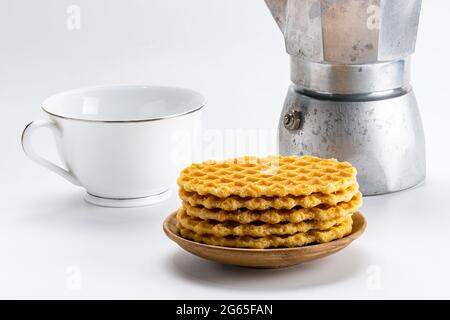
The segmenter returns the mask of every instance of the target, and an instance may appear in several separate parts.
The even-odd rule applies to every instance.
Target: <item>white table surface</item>
[[[342,252],[325,259],[282,270],[257,270],[218,265],[190,255],[168,240],[162,231],[162,220],[179,205],[176,194],[166,203],[154,207],[127,209],[110,209],[92,206],[82,200],[83,191],[33,163],[24,156],[20,147],[20,131],[30,120],[44,118],[38,104],[48,95],[67,89],[91,85],[127,83],[176,85],[193,88],[205,94],[209,102],[204,115],[204,128],[224,134],[226,130],[255,129],[273,133],[289,81],[288,59],[284,52],[282,38],[262,0],[199,0],[117,1],[114,5],[107,1],[10,1],[0,3],[0,200],[0,298],[144,298],[241,299],[380,298],[450,298],[450,211],[447,202],[450,198],[450,151],[449,144],[450,92],[448,84],[450,46],[447,38],[450,1],[424,1],[417,48],[413,63],[413,83],[421,108],[427,139],[428,176],[425,183],[411,190],[383,196],[365,198],[362,210],[367,217],[368,227],[364,236]],[[66,26],[66,8],[74,2],[81,8],[81,29],[69,31]],[[57,158],[48,132],[36,138],[36,148],[52,159]]]

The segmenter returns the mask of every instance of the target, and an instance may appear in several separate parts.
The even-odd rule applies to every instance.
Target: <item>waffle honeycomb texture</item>
[[[225,198],[235,195],[241,197],[285,197],[289,195],[298,196],[309,195],[313,193],[321,193],[330,194],[347,188],[356,183],[356,170],[349,162],[340,162],[334,159],[324,159],[308,156],[271,156],[263,158],[247,157],[240,158],[223,161],[208,161],[198,164],[193,164],[181,171],[178,181],[179,187],[188,192],[194,192],[200,195],[211,195],[221,198]]]
[[[252,223],[242,224],[232,221],[219,222],[214,220],[205,220],[187,215],[185,209],[181,207],[177,214],[177,219],[182,227],[192,231],[199,235],[208,234],[218,237],[237,236],[242,236],[263,237],[273,235],[290,235],[301,232],[307,232],[311,230],[326,230],[345,221],[351,214],[346,215],[335,219],[323,220],[306,220],[296,223],[282,223],[272,224],[256,222]]]
[[[218,237],[210,234],[199,234],[185,228],[178,224],[178,230],[183,237],[194,241],[216,246],[233,247],[259,249],[285,247],[289,248],[303,246],[314,243],[324,243],[339,239],[351,233],[353,220],[349,216],[343,223],[334,226],[327,230],[322,231],[312,230],[305,232],[300,232],[292,235],[282,236],[272,235],[263,237],[239,236]]]
[[[228,221],[232,221],[244,224],[255,222],[262,222],[270,224],[277,224],[285,222],[298,223],[307,220],[315,220],[324,221],[332,219],[336,219],[358,211],[362,204],[362,194],[358,192],[351,200],[347,202],[343,201],[334,206],[326,205],[322,204],[312,208],[307,208],[297,207],[293,209],[280,209],[254,210],[240,209],[233,211],[227,211],[220,209],[209,209],[199,206],[191,206],[188,202],[183,202],[183,208],[189,216],[205,220],[213,220],[221,222]]]
[[[193,192],[188,192],[181,188],[179,190],[179,195],[182,200],[192,206],[201,206],[211,210],[217,208],[228,211],[232,211],[244,208],[251,210],[266,210],[271,208],[276,209],[291,209],[298,206],[305,208],[312,208],[323,204],[333,206],[341,202],[349,201],[360,191],[357,182],[345,189],[339,190],[333,193],[328,194],[320,193],[314,193],[304,196],[294,196],[290,195],[283,197],[268,197],[264,196],[255,198],[251,197],[247,197],[243,198],[238,196],[232,196],[225,198],[221,198],[211,195],[203,195]]]
[[[352,229],[352,214],[358,211],[362,204],[362,198],[356,178],[356,170],[349,162],[340,162],[334,159],[324,159],[308,156],[273,156],[258,158],[248,156],[224,161],[209,161],[190,165],[181,172],[178,180],[179,195],[182,200],[182,206],[177,213],[177,228],[181,236],[194,241],[217,246],[262,249],[266,248],[293,247],[303,246],[315,243],[324,243],[339,239],[351,233]]]

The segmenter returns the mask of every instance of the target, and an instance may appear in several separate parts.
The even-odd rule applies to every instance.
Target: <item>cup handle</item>
[[[60,131],[55,122],[46,120],[31,121],[24,129],[22,135],[21,144],[22,142],[22,147],[26,155],[32,160],[38,164],[56,173],[75,185],[80,186],[81,185],[77,178],[73,174],[70,170],[64,169],[42,157],[35,153],[32,144],[32,136],[35,131],[41,128],[50,128],[54,135],[59,135]]]

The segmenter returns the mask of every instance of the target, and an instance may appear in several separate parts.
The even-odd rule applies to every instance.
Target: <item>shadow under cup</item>
[[[200,140],[201,110],[205,103],[205,98],[200,94],[192,90],[169,87],[139,86],[107,86],[73,90],[52,96],[44,101],[42,109],[48,114],[49,120],[32,121],[24,130],[22,140],[23,150],[32,160],[57,173],[73,183],[86,189],[86,200],[98,205],[114,207],[129,207],[153,204],[168,198],[170,185],[174,183],[179,170],[190,162]],[[54,134],[59,154],[66,168],[62,168],[37,155],[32,148],[31,139],[33,131],[43,127],[51,129]]]

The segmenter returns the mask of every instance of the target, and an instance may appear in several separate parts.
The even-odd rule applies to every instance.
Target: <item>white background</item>
[[[428,176],[425,184],[404,192],[365,199],[363,210],[369,222],[365,236],[339,254],[322,260],[283,270],[252,270],[218,265],[189,255],[165,238],[161,227],[163,219],[180,204],[175,196],[165,204],[149,208],[125,209],[105,209],[86,204],[82,198],[82,191],[27,159],[20,149],[20,131],[30,120],[43,118],[39,103],[48,95],[71,88],[102,84],[150,84],[182,86],[198,90],[209,98],[204,115],[204,127],[224,130],[228,128],[259,128],[269,130],[275,127],[289,82],[288,60],[281,34],[262,0],[132,0],[124,1],[0,0],[0,298],[246,298],[261,299],[352,298],[450,298],[450,210],[447,202],[450,198],[449,110],[450,0],[424,0],[416,52],[413,61],[413,83],[422,112],[428,147]],[[81,30],[69,30],[66,25],[67,6],[77,4],[81,10]],[[56,157],[49,133],[43,132],[36,142],[36,148],[49,157]]]

